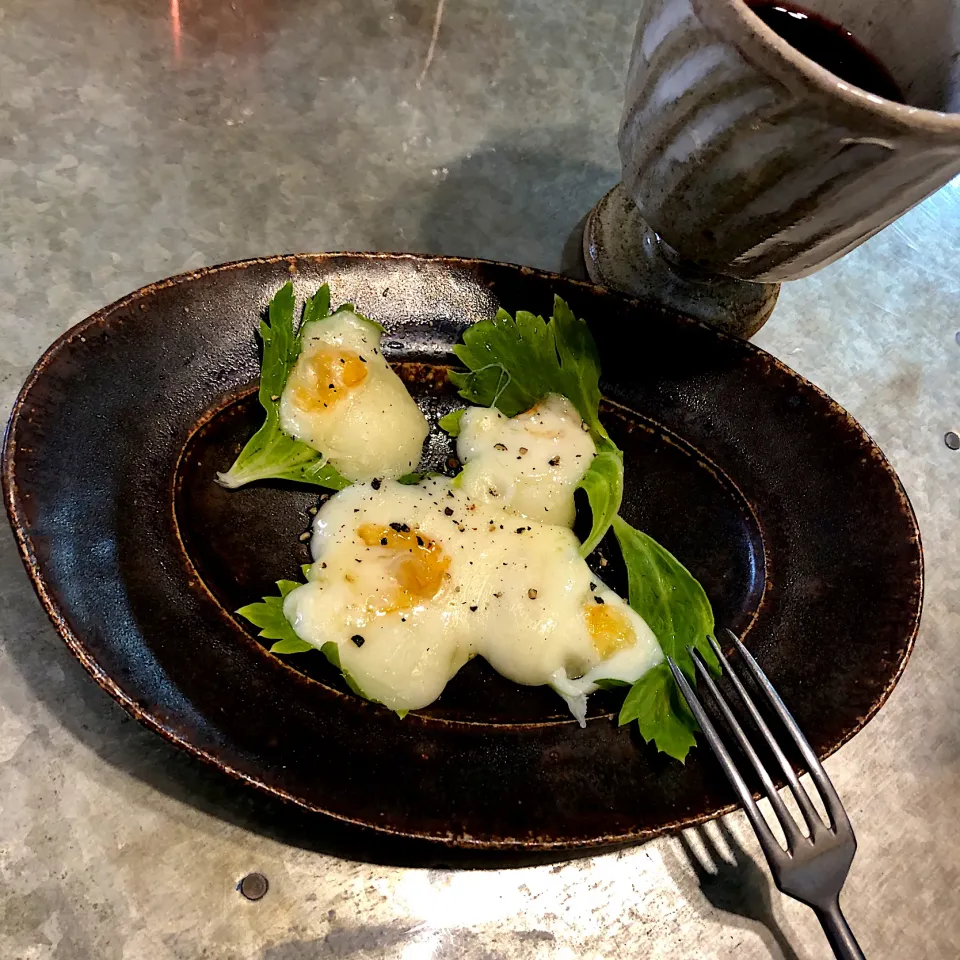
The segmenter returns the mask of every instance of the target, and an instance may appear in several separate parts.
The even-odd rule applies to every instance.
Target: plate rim
[[[452,268],[473,265],[500,268],[617,298],[628,305],[668,316],[674,321],[703,329],[722,340],[733,341],[817,394],[834,415],[844,421],[868,442],[878,466],[890,477],[917,546],[917,605],[898,663],[882,691],[869,708],[843,736],[817,755],[823,760],[835,753],[874,718],[896,688],[915,648],[925,600],[925,560],[921,534],[914,507],[896,471],[873,437],[846,409],[810,380],[764,349],[689,316],[591,282],[552,271],[487,258],[405,252],[327,251],[314,253],[281,254],[235,260],[187,271],[144,285],[102,307],[65,330],[41,354],[18,391],[5,426],[0,464],[0,480],[6,512],[16,541],[19,554],[38,599],[65,644],[98,686],[139,723],[199,760],[269,796],[294,804],[297,808],[385,836],[419,840],[444,847],[464,850],[512,852],[601,850],[636,843],[714,820],[740,807],[735,803],[661,824],[596,838],[531,841],[516,837],[488,839],[462,834],[439,835],[409,828],[400,829],[351,817],[316,805],[242,771],[178,734],[136,701],[104,670],[69,624],[46,581],[29,533],[17,473],[17,430],[28,396],[54,358],[91,328],[103,322],[108,315],[133,305],[157,292],[215,274],[286,262],[291,277],[296,277],[298,260],[320,264],[331,261],[401,261],[447,265]]]

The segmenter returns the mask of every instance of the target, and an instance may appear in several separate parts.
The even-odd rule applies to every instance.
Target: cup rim
[[[905,130],[945,135],[955,138],[960,135],[960,113],[951,113],[899,103],[881,97],[843,80],[794,48],[752,11],[745,0],[692,0],[698,15],[708,23],[718,15],[730,25],[738,28],[737,32],[728,36],[744,54],[754,59],[758,51],[771,53],[794,70],[805,80],[824,94],[841,99],[852,108]],[[754,43],[747,49],[744,44],[744,30]],[[737,21],[732,25],[730,15]]]

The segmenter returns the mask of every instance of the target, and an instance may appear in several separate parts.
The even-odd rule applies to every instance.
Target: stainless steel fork
[[[714,699],[723,718],[759,777],[788,844],[784,850],[760,811],[744,779],[693,688],[675,662],[668,657],[669,667],[710,745],[741,802],[755,832],[779,890],[813,908],[838,960],[864,960],[864,956],[839,907],[839,894],[855,854],[856,841],[849,819],[827,774],[789,711],[756,661],[732,632],[725,631],[797,747],[820,795],[829,818],[829,825],[823,822],[784,753],[731,664],[726,662],[726,672],[750,717],[771,750],[804,818],[810,836],[805,836],[789,812],[755,750],[695,649],[688,648],[698,675]],[[711,638],[710,643],[721,663],[724,659],[720,647]]]

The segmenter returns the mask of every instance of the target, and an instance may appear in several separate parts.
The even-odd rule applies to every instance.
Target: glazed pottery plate
[[[433,425],[424,458],[429,468],[451,471],[452,446],[435,421],[459,403],[446,378],[452,347],[466,326],[503,308],[548,314],[557,293],[590,322],[602,356],[603,421],[626,455],[625,518],[666,545],[703,582],[720,623],[740,632],[823,757],[856,733],[883,703],[901,673],[917,633],[922,591],[922,561],[916,521],[904,491],[877,446],[837,404],[768,354],[698,323],[565,277],[484,261],[392,255],[321,254],[250,261],[206,269],[146,287],[78,324],[47,350],[22,390],[8,427],[3,464],[4,497],[23,558],[41,600],[69,647],[101,686],[141,723],[233,776],[317,812],[384,831],[464,847],[547,849],[616,844],[702,821],[729,808],[732,796],[708,750],[694,749],[685,765],[658,754],[630,727],[617,727],[615,694],[595,694],[584,730],[550,690],[512,685],[478,659],[465,666],[434,705],[403,718],[353,695],[318,652],[279,659],[232,610],[272,592],[276,579],[296,577],[309,556],[301,539],[319,490],[269,481],[231,492],[213,483],[262,419],[255,394],[259,365],[256,326],[274,292],[291,279],[301,300],[329,281],[334,305],[348,300],[387,328],[382,347]],[[613,587],[624,588],[616,546],[607,542],[593,559]]]

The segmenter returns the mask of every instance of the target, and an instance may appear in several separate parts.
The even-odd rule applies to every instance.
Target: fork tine
[[[780,746],[730,662],[725,662],[727,677],[733,684],[741,701],[775,757],[788,784],[798,804],[811,836],[824,825],[819,815]],[[714,639],[708,638],[712,648],[720,661],[724,662],[724,657],[721,649]]]
[[[784,853],[758,808],[750,790],[747,786],[691,685],[672,658],[667,657],[667,663],[689,707],[736,793],[752,826],[771,867],[783,857]]]
[[[754,658],[738,638],[728,629],[727,634],[734,644],[754,678],[800,750],[807,768],[820,794],[834,830],[842,827],[852,832],[848,817],[830,779],[806,738],[771,683]]]
[[[801,841],[802,835],[775,787],[772,780],[750,741],[694,647],[690,646],[686,648],[693,661],[700,680],[707,687],[729,728],[760,779],[765,793],[782,828],[786,838],[788,851],[793,852]]]

